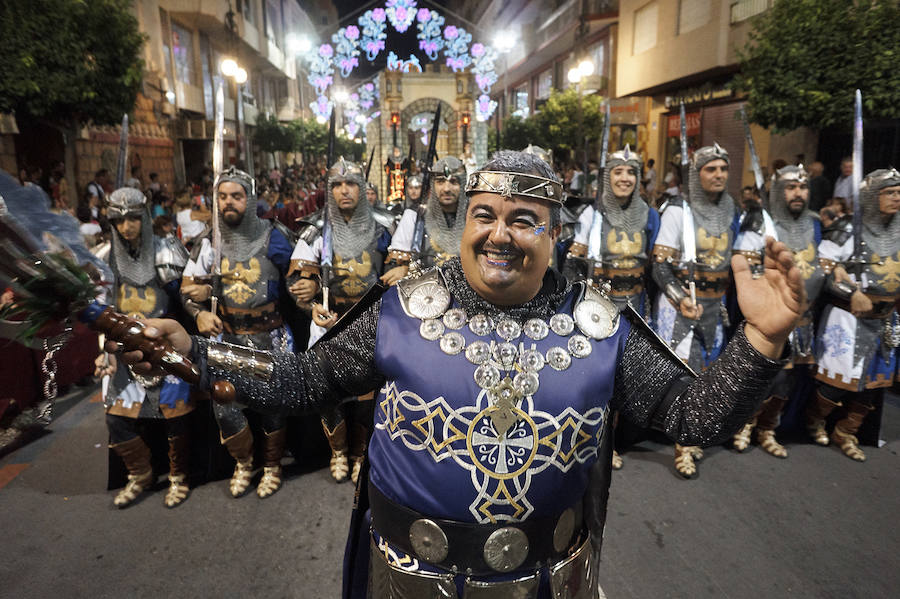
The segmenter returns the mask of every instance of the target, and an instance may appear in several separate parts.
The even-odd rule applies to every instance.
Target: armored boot
[[[675,468],[684,478],[690,478],[697,472],[695,461],[701,459],[703,455],[702,449],[697,446],[684,446],[675,443]]]
[[[821,393],[817,392],[813,401],[808,407],[806,413],[806,427],[808,432],[817,444],[824,446],[829,445],[829,439],[825,427],[825,419],[833,410],[841,405],[826,398]]]
[[[368,428],[362,425],[354,423],[352,427],[351,438],[350,457],[351,469],[350,478],[353,484],[357,483],[362,466],[365,458],[368,441]]]
[[[751,440],[751,433],[756,423],[756,418],[753,418],[744,425],[733,437],[733,447],[736,451],[741,452],[745,451],[749,445]]]
[[[134,502],[136,498],[154,482],[154,478],[150,460],[151,456],[150,450],[141,437],[137,436],[130,440],[110,446],[122,459],[128,472],[128,481],[123,490],[118,493],[114,499],[114,505],[120,508],[124,508]]]
[[[229,453],[237,461],[229,487],[232,496],[236,498],[241,496],[246,492],[252,477],[253,445],[253,438],[249,426],[245,426],[241,431],[222,441]]]
[[[777,427],[780,421],[780,416],[787,399],[779,396],[771,396],[766,400],[757,416],[757,441],[764,451],[776,457],[782,458],[786,458],[788,454],[786,448],[776,441],[774,429]]]
[[[866,416],[873,408],[855,401],[850,401],[847,410],[847,415],[842,419],[836,423],[830,439],[841,449],[846,456],[856,461],[862,462],[866,460],[866,456],[859,446],[859,441],[855,435],[862,424]]]
[[[169,477],[169,487],[164,500],[165,507],[172,508],[178,506],[185,500],[189,492],[187,477],[189,469],[189,446],[187,434],[168,438],[169,450],[168,455],[170,468]]]
[[[330,468],[331,474],[336,482],[342,482],[347,479],[349,472],[348,454],[347,431],[346,421],[343,420],[331,431],[323,419],[322,424],[326,437],[331,448],[332,454],[330,462]]]
[[[260,498],[265,498],[270,496],[276,492],[280,487],[282,483],[282,473],[281,462],[284,452],[286,440],[286,427],[281,429],[265,434],[264,443],[264,462],[263,475],[257,488],[257,493]]]

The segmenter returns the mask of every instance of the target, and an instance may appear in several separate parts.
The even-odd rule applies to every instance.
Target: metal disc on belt
[[[444,561],[447,557],[449,547],[447,537],[438,524],[429,519],[418,519],[411,524],[409,530],[409,540],[416,553],[425,561],[436,564]]]
[[[553,544],[554,550],[558,553],[564,552],[570,545],[575,525],[575,513],[573,509],[569,508],[564,511],[560,516],[553,533]]]
[[[489,567],[498,572],[510,572],[520,566],[525,560],[528,554],[529,546],[526,534],[518,528],[505,527],[495,531],[489,536],[484,545],[483,554],[485,561]]]

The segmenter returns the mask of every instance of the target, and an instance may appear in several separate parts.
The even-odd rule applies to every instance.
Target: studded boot
[[[697,473],[697,469],[694,461],[703,458],[703,452],[701,448],[697,446],[684,446],[675,443],[675,468],[684,478],[690,478]]]
[[[331,474],[336,482],[342,482],[347,480],[349,473],[348,452],[347,429],[346,421],[342,420],[333,430],[330,430],[323,419],[322,424],[324,431],[332,452],[332,456],[330,462],[330,468]]]
[[[855,401],[850,401],[847,410],[847,415],[842,419],[836,423],[830,439],[839,447],[846,456],[856,461],[862,462],[866,460],[866,456],[859,446],[859,441],[855,435],[862,424],[866,416],[873,408]]]
[[[116,507],[123,508],[132,504],[142,492],[153,484],[154,478],[150,460],[151,456],[150,450],[141,437],[137,436],[130,440],[110,446],[122,459],[128,472],[128,481],[124,489],[117,494],[113,502]]]
[[[780,416],[787,399],[779,396],[771,396],[764,402],[760,411],[757,416],[757,426],[756,435],[757,441],[763,450],[776,457],[782,458],[786,458],[788,454],[786,448],[777,441],[775,437],[775,431],[780,421]]]
[[[189,493],[189,486],[187,480],[189,468],[189,447],[187,434],[168,438],[169,450],[168,455],[170,468],[169,477],[169,487],[164,500],[165,507],[173,508],[181,504],[187,497]]]
[[[826,398],[821,393],[817,392],[813,400],[809,405],[806,412],[806,429],[815,442],[820,445],[825,446],[829,445],[829,440],[828,435],[825,429],[825,419],[833,410],[841,405]]]
[[[230,493],[236,498],[241,496],[247,491],[252,477],[253,445],[253,438],[249,427],[245,426],[241,431],[222,441],[228,450],[230,455],[236,460],[235,468],[229,486]]]
[[[742,427],[733,437],[733,447],[736,451],[741,452],[745,451],[749,445],[751,440],[751,433],[756,423],[756,418],[753,418]]]
[[[281,460],[284,453],[286,441],[286,427],[275,431],[265,433],[264,444],[264,460],[263,475],[257,488],[257,495],[261,498],[269,497],[279,489],[282,483],[282,473]]]

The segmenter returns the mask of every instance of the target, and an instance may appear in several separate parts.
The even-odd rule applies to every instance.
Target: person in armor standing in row
[[[793,252],[795,262],[804,280],[810,307],[789,337],[790,356],[787,365],[775,378],[770,394],[760,409],[733,438],[733,447],[741,453],[750,445],[752,430],[756,427],[756,440],[764,451],[776,457],[787,458],[787,449],[775,439],[775,432],[785,405],[791,397],[800,378],[806,375],[806,368],[815,361],[813,349],[815,345],[813,315],[813,306],[822,289],[826,274],[819,262],[817,249],[822,238],[821,223],[808,208],[809,195],[808,175],[802,166],[785,166],[776,173],[769,200],[775,235]],[[764,231],[740,234],[744,237],[756,237],[754,243],[764,250]],[[757,249],[748,259],[752,266],[755,261],[759,269],[760,253]]]
[[[150,449],[141,437],[137,427],[139,419],[164,419],[169,448],[170,484],[164,500],[167,507],[176,507],[188,496],[189,452],[187,415],[194,409],[189,385],[173,376],[143,376],[133,373],[130,367],[117,364],[115,354],[102,354],[97,358],[95,374],[100,377],[110,375],[111,381],[104,402],[111,449],[122,458],[128,473],[127,485],[114,497],[114,504],[120,508],[126,507],[154,483]],[[189,256],[179,240],[172,235],[162,238],[154,236],[146,196],[138,189],[123,186],[107,197],[107,215],[115,230],[111,240],[110,266],[114,275],[113,304],[117,310],[133,318],[155,318],[175,313],[179,303],[178,291],[184,266]]]
[[[603,288],[620,311],[630,306],[643,316],[645,310],[646,294],[645,290],[650,256],[659,228],[659,215],[644,202],[640,195],[638,185],[642,170],[642,159],[627,146],[624,150],[609,155],[603,177],[603,188],[599,207],[588,206],[579,217],[579,226],[563,267],[563,274],[572,281],[587,280],[595,287]],[[615,450],[612,458],[613,468],[618,469],[623,465],[622,459]]]
[[[409,209],[416,210],[421,203],[422,187],[422,177],[418,173],[409,177],[406,182],[406,200],[404,205],[404,209]]]
[[[459,255],[460,242],[465,225],[466,201],[464,190],[466,173],[464,164],[456,157],[448,156],[436,162],[431,169],[431,188],[426,204],[418,210],[408,208],[401,218],[389,249],[388,264],[394,272],[405,274],[413,260],[419,269],[442,265],[451,258]],[[393,278],[388,283],[396,282]]]
[[[278,305],[292,250],[290,242],[271,222],[257,217],[256,182],[249,174],[232,166],[219,174],[215,186],[221,223],[220,276],[215,271],[216,252],[209,235],[196,244],[186,268],[181,292],[187,312],[195,318],[200,335],[263,349],[293,351],[293,336],[283,321]],[[253,470],[253,436],[246,417],[239,406],[214,404],[213,409],[220,431],[221,440],[236,463],[229,487],[233,497],[240,497],[248,490]],[[262,418],[264,453],[263,475],[257,488],[258,497],[266,498],[278,490],[282,482],[281,461],[286,445],[286,421],[283,415],[264,414]],[[211,311],[213,296],[219,306],[216,312]]]
[[[384,168],[387,175],[388,185],[385,201],[386,206],[390,211],[396,203],[402,205],[405,195],[405,186],[406,180],[410,167],[410,162],[408,158],[403,157],[400,147],[394,146],[391,153],[386,162]]]
[[[807,429],[817,444],[827,445],[830,440],[825,428],[825,418],[836,408],[843,406],[846,412],[836,423],[830,438],[849,458],[859,461],[866,460],[856,435],[867,414],[882,403],[884,390],[898,380],[898,346],[900,342],[897,303],[900,298],[900,216],[900,172],[892,168],[872,171],[860,186],[859,203],[862,214],[862,231],[849,233],[839,229],[829,232],[820,245],[819,253],[825,268],[832,271],[828,281],[829,301],[820,318],[816,353],[818,369],[816,376],[818,382],[817,393],[807,412]],[[854,255],[854,233],[861,234],[861,255]]]
[[[662,291],[655,304],[654,323],[658,333],[693,370],[699,371],[709,366],[724,347],[727,321],[724,299],[730,280],[730,261],[738,220],[733,199],[727,192],[729,161],[727,152],[718,144],[697,149],[689,170],[689,202],[673,197],[662,214],[660,228],[653,251],[654,261],[652,272],[655,281]],[[689,478],[697,472],[694,460],[703,457],[702,448],[693,446],[689,447],[675,444],[675,468],[682,476]]]
[[[289,277],[293,282],[289,288],[299,306],[310,310],[312,315],[310,347],[379,280],[382,274],[390,238],[388,227],[392,222],[388,213],[386,223],[377,218],[373,207],[364,196],[365,183],[361,166],[340,158],[328,172],[327,212],[332,231],[332,268],[324,273],[321,264],[324,239],[320,234],[311,244],[301,239],[292,253]],[[330,466],[332,477],[340,483],[349,477],[356,483],[364,458],[373,419],[373,395],[369,394],[346,406],[336,406],[322,413],[322,425],[332,451]],[[323,304],[314,302],[323,284],[329,289],[329,303],[327,309]]]

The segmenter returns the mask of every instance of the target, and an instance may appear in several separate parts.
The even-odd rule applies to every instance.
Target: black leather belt
[[[534,569],[539,565],[568,556],[584,528],[583,523],[581,500],[554,518],[532,518],[519,522],[484,524],[462,522],[430,517],[398,504],[385,496],[370,482],[369,487],[370,510],[374,529],[391,544],[405,552],[435,566],[473,575],[495,575],[499,572]]]

